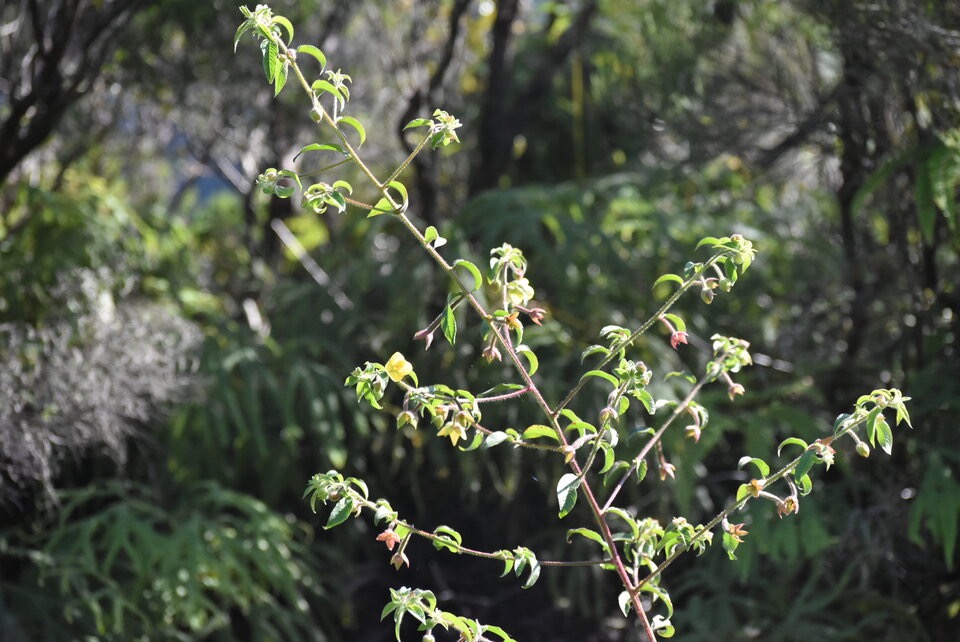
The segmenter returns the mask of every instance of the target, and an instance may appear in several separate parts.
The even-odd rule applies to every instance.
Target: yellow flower
[[[443,424],[437,435],[442,437],[446,436],[450,438],[452,445],[456,446],[458,440],[466,438],[466,432],[464,428],[460,423],[453,421]]]
[[[395,352],[390,358],[385,367],[387,373],[390,379],[395,382],[399,382],[405,377],[413,372],[413,367],[404,357],[401,353]]]

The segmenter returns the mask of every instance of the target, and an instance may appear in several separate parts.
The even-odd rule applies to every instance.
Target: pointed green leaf
[[[602,378],[612,384],[615,388],[619,386],[619,382],[616,377],[606,372],[599,370],[592,370],[587,372],[581,377],[581,381],[589,377],[595,377]]]
[[[813,449],[809,449],[801,455],[793,473],[795,478],[802,478],[809,472],[816,460],[816,453]]]
[[[671,313],[667,313],[662,315],[675,326],[677,331],[682,332],[686,332],[686,327],[685,323],[682,318],[675,314]]]
[[[418,118],[412,120],[404,126],[403,130],[425,126],[434,124],[431,119],[422,118]]]
[[[353,500],[350,496],[344,496],[334,506],[326,524],[323,529],[330,529],[344,522],[351,514],[355,508]]]
[[[770,470],[769,465],[761,459],[748,456],[743,456],[738,463],[738,469],[742,469],[744,465],[751,463],[756,467],[759,472],[761,477],[768,477]]]
[[[557,485],[557,495],[559,507],[559,517],[563,518],[572,510],[576,503],[578,491],[581,482],[581,478],[577,475],[570,473],[562,475]]]
[[[358,147],[363,145],[366,139],[366,133],[363,126],[356,118],[349,116],[341,116],[338,121],[338,128],[342,122],[349,125],[356,130],[359,135],[360,141]],[[392,181],[390,185],[394,185]]]
[[[474,279],[474,285],[470,292],[476,291],[482,287],[483,283],[483,278],[479,269],[470,261],[463,259],[458,259],[453,264],[453,268],[462,267],[471,273]]]
[[[803,440],[795,437],[790,437],[781,442],[778,448],[777,453],[779,457],[782,451],[785,446],[790,445],[796,445],[800,446],[805,450],[809,447],[807,443]]]
[[[348,153],[343,148],[338,145],[325,143],[314,143],[305,146],[300,149],[292,160],[296,161],[299,156],[306,152],[315,151],[335,151],[348,157]]]
[[[547,437],[559,442],[559,438],[555,430],[549,426],[537,424],[530,426],[523,431],[522,438],[527,441],[543,437]]]
[[[599,533],[589,528],[576,528],[568,530],[567,535],[567,542],[569,543],[574,535],[579,535],[600,544],[605,552],[609,552],[609,547],[607,543]]]
[[[322,72],[326,65],[326,57],[320,49],[312,45],[305,44],[300,46],[296,49],[298,53],[309,55],[316,59],[320,65]]]
[[[253,28],[253,24],[252,21],[247,20],[240,25],[235,33],[234,40],[234,53],[236,53],[238,43],[241,38],[245,33]]]
[[[395,181],[390,181],[389,186],[401,194],[400,213],[407,210],[409,201],[407,189],[401,182],[393,180]]]
[[[341,92],[336,87],[326,80],[318,79],[312,84],[311,88],[314,92],[319,94],[326,93],[332,94],[338,101],[342,103],[344,102],[344,98]]]
[[[891,428],[883,415],[880,415],[876,424],[876,432],[878,442],[881,448],[886,454],[891,455],[892,451],[893,437]]]
[[[654,288],[662,283],[669,282],[676,282],[680,284],[684,282],[683,278],[675,274],[669,273],[663,275],[657,279],[654,283],[652,287]]]
[[[523,356],[527,359],[528,365],[527,371],[531,376],[537,372],[539,365],[539,361],[537,355],[528,346],[521,344],[516,347],[517,353]]]
[[[278,47],[275,42],[268,40],[262,40],[261,47],[263,67],[266,78],[269,83],[273,83],[279,65],[278,56]]]
[[[277,69],[274,81],[275,89],[275,98],[281,91],[286,83],[288,75],[288,66],[285,64],[281,64]]]
[[[290,44],[292,41],[294,33],[294,29],[292,24],[287,18],[278,15],[273,17],[272,21],[273,25],[279,25],[283,27],[287,32],[288,36],[287,40],[287,44]]]
[[[441,329],[446,339],[451,345],[455,345],[457,330],[457,322],[452,308],[448,303],[444,309],[441,319]]]

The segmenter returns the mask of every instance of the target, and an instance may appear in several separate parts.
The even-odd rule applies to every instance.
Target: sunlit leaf
[[[576,503],[578,491],[581,481],[580,476],[570,473],[562,475],[557,485],[557,496],[559,507],[559,517],[563,518],[572,510]]]
[[[363,145],[366,139],[366,134],[365,129],[361,123],[356,118],[349,116],[341,116],[337,123],[339,128],[341,123],[351,126],[359,135],[359,143],[358,147]]]
[[[311,56],[317,60],[320,65],[322,71],[326,65],[326,57],[320,49],[312,45],[306,44],[297,47],[297,52]]]

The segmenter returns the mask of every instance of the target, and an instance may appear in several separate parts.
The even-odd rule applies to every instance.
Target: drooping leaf
[[[306,44],[297,47],[297,52],[311,56],[320,64],[321,72],[322,72],[326,65],[326,57],[320,49],[312,45]]]
[[[479,269],[470,261],[463,259],[458,259],[451,265],[455,268],[458,267],[462,267],[472,274],[474,281],[474,285],[470,292],[478,290],[483,284],[483,278]]]
[[[358,147],[363,145],[366,139],[366,134],[365,129],[361,123],[356,118],[349,116],[341,116],[338,121],[338,128],[342,122],[352,127],[359,135],[359,143]]]

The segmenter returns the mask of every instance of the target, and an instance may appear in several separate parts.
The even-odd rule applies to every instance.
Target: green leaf
[[[344,98],[341,92],[336,87],[326,80],[318,79],[312,84],[311,89],[318,94],[329,93],[333,95],[340,103],[344,103]]]
[[[408,208],[409,201],[407,189],[401,182],[395,180],[390,182],[388,186],[400,193],[401,197],[400,211],[403,212]]]
[[[555,430],[549,426],[537,424],[530,426],[523,431],[522,438],[527,441],[543,437],[547,437],[559,442],[559,438]]]
[[[870,411],[866,419],[866,433],[872,446],[876,446],[876,430],[877,418],[883,410],[878,406]]]
[[[779,457],[782,451],[785,446],[790,445],[796,445],[800,446],[805,450],[809,447],[807,443],[803,440],[795,437],[790,437],[781,442],[778,448],[777,453]]]
[[[448,550],[455,553],[459,553],[462,541],[462,537],[459,532],[448,526],[442,525],[434,529],[434,534],[441,538],[433,540],[433,544],[437,550]]]
[[[356,118],[349,116],[341,116],[337,123],[339,129],[341,122],[349,125],[356,130],[359,135],[360,141],[358,147],[363,145],[366,139],[366,133],[363,126]],[[391,181],[391,187],[395,182],[396,181]],[[403,190],[404,196],[405,194],[405,190]]]
[[[296,161],[301,154],[312,151],[335,151],[346,156],[350,155],[338,145],[325,143],[314,143],[305,146],[300,149],[292,160]]]
[[[481,288],[483,284],[483,278],[479,269],[470,261],[463,259],[458,259],[451,265],[455,268],[458,267],[462,267],[471,273],[474,279],[474,286],[469,292],[475,291]]]
[[[809,475],[804,475],[797,480],[800,487],[800,494],[804,496],[808,495],[812,489],[812,481]]]
[[[457,322],[451,305],[448,303],[445,307],[441,319],[440,326],[443,333],[448,342],[452,345],[455,345],[457,330]]]
[[[424,233],[424,241],[428,244],[440,237],[436,228],[432,225],[427,227]]]
[[[812,449],[807,449],[800,457],[793,474],[795,478],[801,478],[807,475],[815,462],[816,458],[816,452]]]
[[[601,354],[604,356],[610,355],[610,350],[604,346],[598,345],[591,345],[581,353],[581,363],[589,356],[596,354]]]
[[[912,430],[912,425],[910,419],[905,403],[901,402],[895,403],[896,411],[896,425],[898,425],[904,420]]]
[[[637,479],[637,484],[641,483],[644,479],[647,473],[648,465],[645,459],[641,459],[636,468],[635,475]]]
[[[685,323],[682,318],[675,314],[671,313],[667,313],[662,315],[675,326],[677,331],[682,332],[686,332],[686,327]]]
[[[845,422],[851,415],[848,413],[844,413],[837,416],[833,427],[834,435],[836,436],[842,428]]]
[[[238,43],[242,36],[247,32],[254,28],[253,21],[247,20],[240,25],[235,33],[234,40],[234,53],[236,53]]]
[[[403,127],[403,131],[404,130],[425,126],[432,125],[433,121],[430,119],[422,118],[418,118],[412,120]]]
[[[606,553],[609,549],[607,543],[599,533],[589,528],[576,528],[568,530],[567,535],[567,542],[569,543],[574,535],[579,535],[595,542],[601,545]]]
[[[278,56],[278,46],[275,42],[268,40],[263,40],[261,43],[262,59],[264,72],[268,83],[273,83],[279,65]]]
[[[623,509],[615,506],[612,506],[607,509],[607,514],[614,515],[618,517],[626,523],[630,527],[632,535],[632,539],[636,539],[639,538],[640,532],[640,528],[637,520]]]
[[[320,65],[322,72],[326,65],[326,57],[320,49],[312,45],[305,44],[299,46],[296,51],[299,53],[305,54],[311,56],[317,60]]]
[[[562,475],[557,485],[557,495],[559,507],[559,517],[563,518],[572,510],[576,503],[578,491],[581,482],[581,478],[577,475],[570,473]]]
[[[604,452],[604,461],[602,466],[598,473],[598,474],[602,475],[611,470],[615,462],[616,453],[614,449],[606,444],[602,445]]]
[[[374,206],[367,217],[370,218],[384,214],[395,212],[396,210],[390,202],[385,198],[381,198]]]
[[[672,616],[674,611],[671,599],[665,590],[655,584],[649,583],[643,585],[640,590],[644,592],[649,592],[664,602],[668,612],[668,618]]]
[[[294,33],[294,29],[292,24],[287,18],[278,15],[273,17],[272,24],[275,25],[279,25],[286,29],[288,36],[287,40],[287,44],[290,44],[292,41]]]
[[[745,483],[740,485],[737,491],[736,500],[739,504],[745,498],[753,496],[753,486],[749,484]]]
[[[334,506],[326,524],[323,529],[330,529],[344,522],[351,514],[355,508],[353,500],[350,496],[344,496]]]
[[[670,273],[661,276],[655,281],[652,287],[655,288],[662,283],[669,282],[675,282],[680,284],[684,284],[684,279],[678,275]]]
[[[884,416],[881,415],[876,424],[876,431],[878,442],[881,448],[886,454],[891,455],[892,451],[893,438],[892,431]]]
[[[288,67],[285,63],[278,67],[274,81],[275,87],[275,98],[281,91],[286,83],[288,75]]]
[[[632,607],[632,602],[631,598],[630,593],[626,591],[622,591],[618,596],[618,604],[622,613],[624,617],[628,617],[629,612]]]
[[[730,560],[736,560],[735,550],[739,546],[740,542],[730,534],[724,531],[722,538],[722,544],[724,549],[727,553]]]
[[[610,374],[606,372],[599,370],[592,370],[587,372],[581,377],[581,381],[589,377],[596,377],[601,378],[607,381],[616,388],[620,385],[620,383],[617,378]]]
[[[698,249],[703,246],[706,245],[716,246],[722,244],[722,240],[715,237],[704,237],[697,245],[695,249]]]
[[[742,469],[744,465],[751,463],[756,467],[761,477],[768,477],[770,470],[769,465],[761,459],[748,456],[743,456],[738,463],[738,469]]]
[[[539,361],[536,355],[528,346],[521,344],[516,347],[517,353],[526,357],[528,364],[528,374],[532,376],[538,369],[539,365]]]

